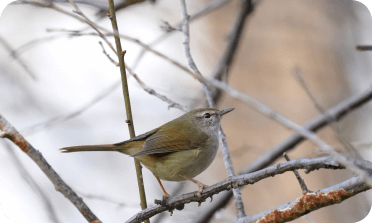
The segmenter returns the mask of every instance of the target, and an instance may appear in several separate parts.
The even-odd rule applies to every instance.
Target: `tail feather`
[[[116,146],[109,144],[105,145],[93,145],[75,146],[62,148],[59,150],[63,153],[75,152],[88,151],[120,151],[120,149]]]

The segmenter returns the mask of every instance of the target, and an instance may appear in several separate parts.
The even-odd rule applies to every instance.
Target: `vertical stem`
[[[185,0],[180,0],[183,17],[182,30],[184,34],[184,40],[183,45],[184,43],[186,57],[188,61],[190,67],[194,72],[198,78],[198,79],[202,85],[206,95],[209,107],[214,108],[216,107],[215,103],[213,99],[212,92],[210,88],[203,79],[203,76],[198,69],[192,57],[190,50],[190,46],[189,23],[189,16],[187,13],[187,9]],[[235,175],[232,162],[229,151],[227,146],[226,137],[220,125],[219,134],[219,141],[220,143],[224,161],[229,177],[230,177]],[[235,205],[237,211],[238,219],[242,218],[242,217],[246,216],[240,188],[235,188],[232,190],[234,195]]]
[[[113,29],[117,52],[118,57],[120,66],[120,70],[122,82],[124,99],[125,103],[127,117],[127,121],[130,134],[130,138],[135,137],[134,125],[132,115],[130,103],[129,93],[126,74],[124,59],[125,51],[122,51],[118,28],[116,18],[114,4],[114,0],[108,0],[109,4],[109,9],[110,13],[109,17],[111,21]],[[143,180],[142,173],[142,167],[140,163],[137,159],[133,159],[135,160],[135,165],[139,190],[141,202],[140,204],[142,209],[146,209],[147,205],[145,193]],[[149,223],[149,219],[144,222]]]

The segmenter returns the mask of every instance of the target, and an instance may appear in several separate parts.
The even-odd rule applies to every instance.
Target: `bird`
[[[219,137],[220,121],[224,115],[235,109],[233,108],[228,108],[220,110],[213,108],[200,108],[188,112],[181,116],[161,126],[150,131],[125,141],[114,144],[76,146],[61,148],[60,151],[64,153],[90,151],[117,151],[138,159],[143,165],[153,173],[164,193],[163,200],[170,197],[162,184],[161,180],[172,181],[184,181],[188,180],[198,185],[197,196],[201,196],[202,192],[207,186],[193,178],[200,174],[210,166],[216,156],[219,145]]]

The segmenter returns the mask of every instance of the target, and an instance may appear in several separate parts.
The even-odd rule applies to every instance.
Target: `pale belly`
[[[178,152],[163,154],[159,154],[145,155],[142,157],[138,157],[145,167],[146,167],[157,177],[164,180],[171,181],[182,181],[187,180],[181,176],[185,176],[189,178],[193,178],[198,175],[210,166],[214,159],[216,155],[218,149],[218,145],[214,145],[209,148],[189,150]]]

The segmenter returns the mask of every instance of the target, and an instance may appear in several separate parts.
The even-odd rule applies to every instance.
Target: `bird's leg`
[[[170,197],[171,196],[167,193],[160,180],[157,176],[156,178],[158,181],[164,193],[163,198],[164,199],[166,199]]]
[[[196,180],[183,175],[179,175],[182,177],[188,180],[193,182],[193,183],[197,184],[199,188],[197,192],[197,196],[200,197],[201,197],[201,192],[202,194],[203,189],[207,188],[207,185],[205,185],[202,183]]]

